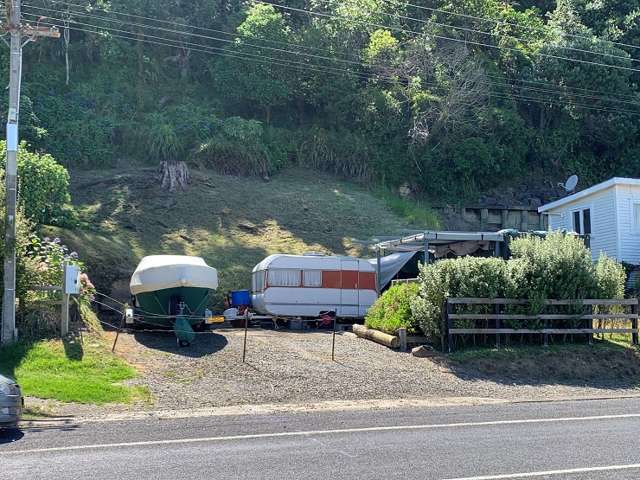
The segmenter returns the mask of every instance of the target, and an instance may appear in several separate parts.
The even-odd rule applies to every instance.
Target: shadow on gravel
[[[176,338],[172,331],[154,333],[140,332],[135,332],[134,337],[136,341],[148,348],[154,349],[179,355],[186,357],[197,358],[215,353],[225,348],[228,342],[224,336],[211,332],[198,333],[192,345],[185,347],[178,347]]]
[[[0,429],[0,445],[5,444],[12,443],[16,442],[20,440],[24,437],[24,433],[19,429]]]
[[[630,348],[608,342],[600,342],[592,346],[586,345],[569,345],[544,347],[540,346],[526,346],[502,348],[498,350],[490,348],[477,348],[464,350],[445,356],[435,357],[433,360],[463,380],[486,380],[507,385],[557,385],[587,387],[601,389],[617,389],[640,388],[640,352],[635,348]]]

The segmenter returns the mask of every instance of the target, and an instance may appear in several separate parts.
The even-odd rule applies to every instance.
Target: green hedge
[[[443,304],[447,297],[512,298],[530,299],[529,313],[540,313],[545,299],[623,298],[626,274],[622,265],[603,255],[594,265],[590,252],[579,237],[553,232],[544,238],[527,236],[516,239],[510,245],[513,256],[509,261],[492,258],[475,258],[469,257],[442,261],[421,267],[418,294],[411,302],[413,317],[426,336],[435,341],[440,337]],[[469,312],[480,312],[488,306],[470,306],[459,309],[460,313]],[[521,326],[514,323],[513,327]]]
[[[422,266],[419,277],[419,293],[411,303],[413,316],[425,335],[433,341],[439,339],[441,331],[442,313],[442,308],[447,297],[472,297],[493,298],[504,297],[511,288],[507,262],[501,259],[495,258],[465,257],[456,259],[444,260],[426,266]]]
[[[369,310],[365,319],[365,325],[370,328],[382,331],[391,334],[396,334],[399,328],[406,328],[408,332],[415,333],[420,329],[412,314],[411,309],[411,301],[416,297],[419,288],[417,284],[401,284],[392,287],[379,297],[375,303]]]
[[[69,175],[67,169],[61,165],[50,155],[37,153],[29,150],[25,142],[20,145],[17,162],[19,179],[18,197],[20,206],[28,218],[38,224],[46,224],[63,225],[69,213],[68,207],[71,202],[69,190]],[[0,141],[0,169],[4,170],[6,158],[6,142]]]

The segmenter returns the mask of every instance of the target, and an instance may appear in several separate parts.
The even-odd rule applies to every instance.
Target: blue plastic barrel
[[[231,307],[249,306],[251,303],[250,290],[241,290],[239,291],[231,291]]]

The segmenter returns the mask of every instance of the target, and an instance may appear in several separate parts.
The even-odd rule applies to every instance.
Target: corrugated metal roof
[[[376,248],[392,251],[419,251],[424,249],[425,241],[432,245],[444,245],[457,242],[472,241],[483,241],[504,242],[504,234],[495,232],[469,232],[447,231],[426,231],[421,233],[392,240],[381,242],[376,244]]]

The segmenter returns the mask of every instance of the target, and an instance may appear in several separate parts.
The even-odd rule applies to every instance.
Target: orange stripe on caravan
[[[322,271],[322,288],[326,288],[339,289],[341,288],[341,271]]]
[[[376,274],[373,272],[366,272],[348,271],[322,271],[322,288],[345,289],[376,290]]]

